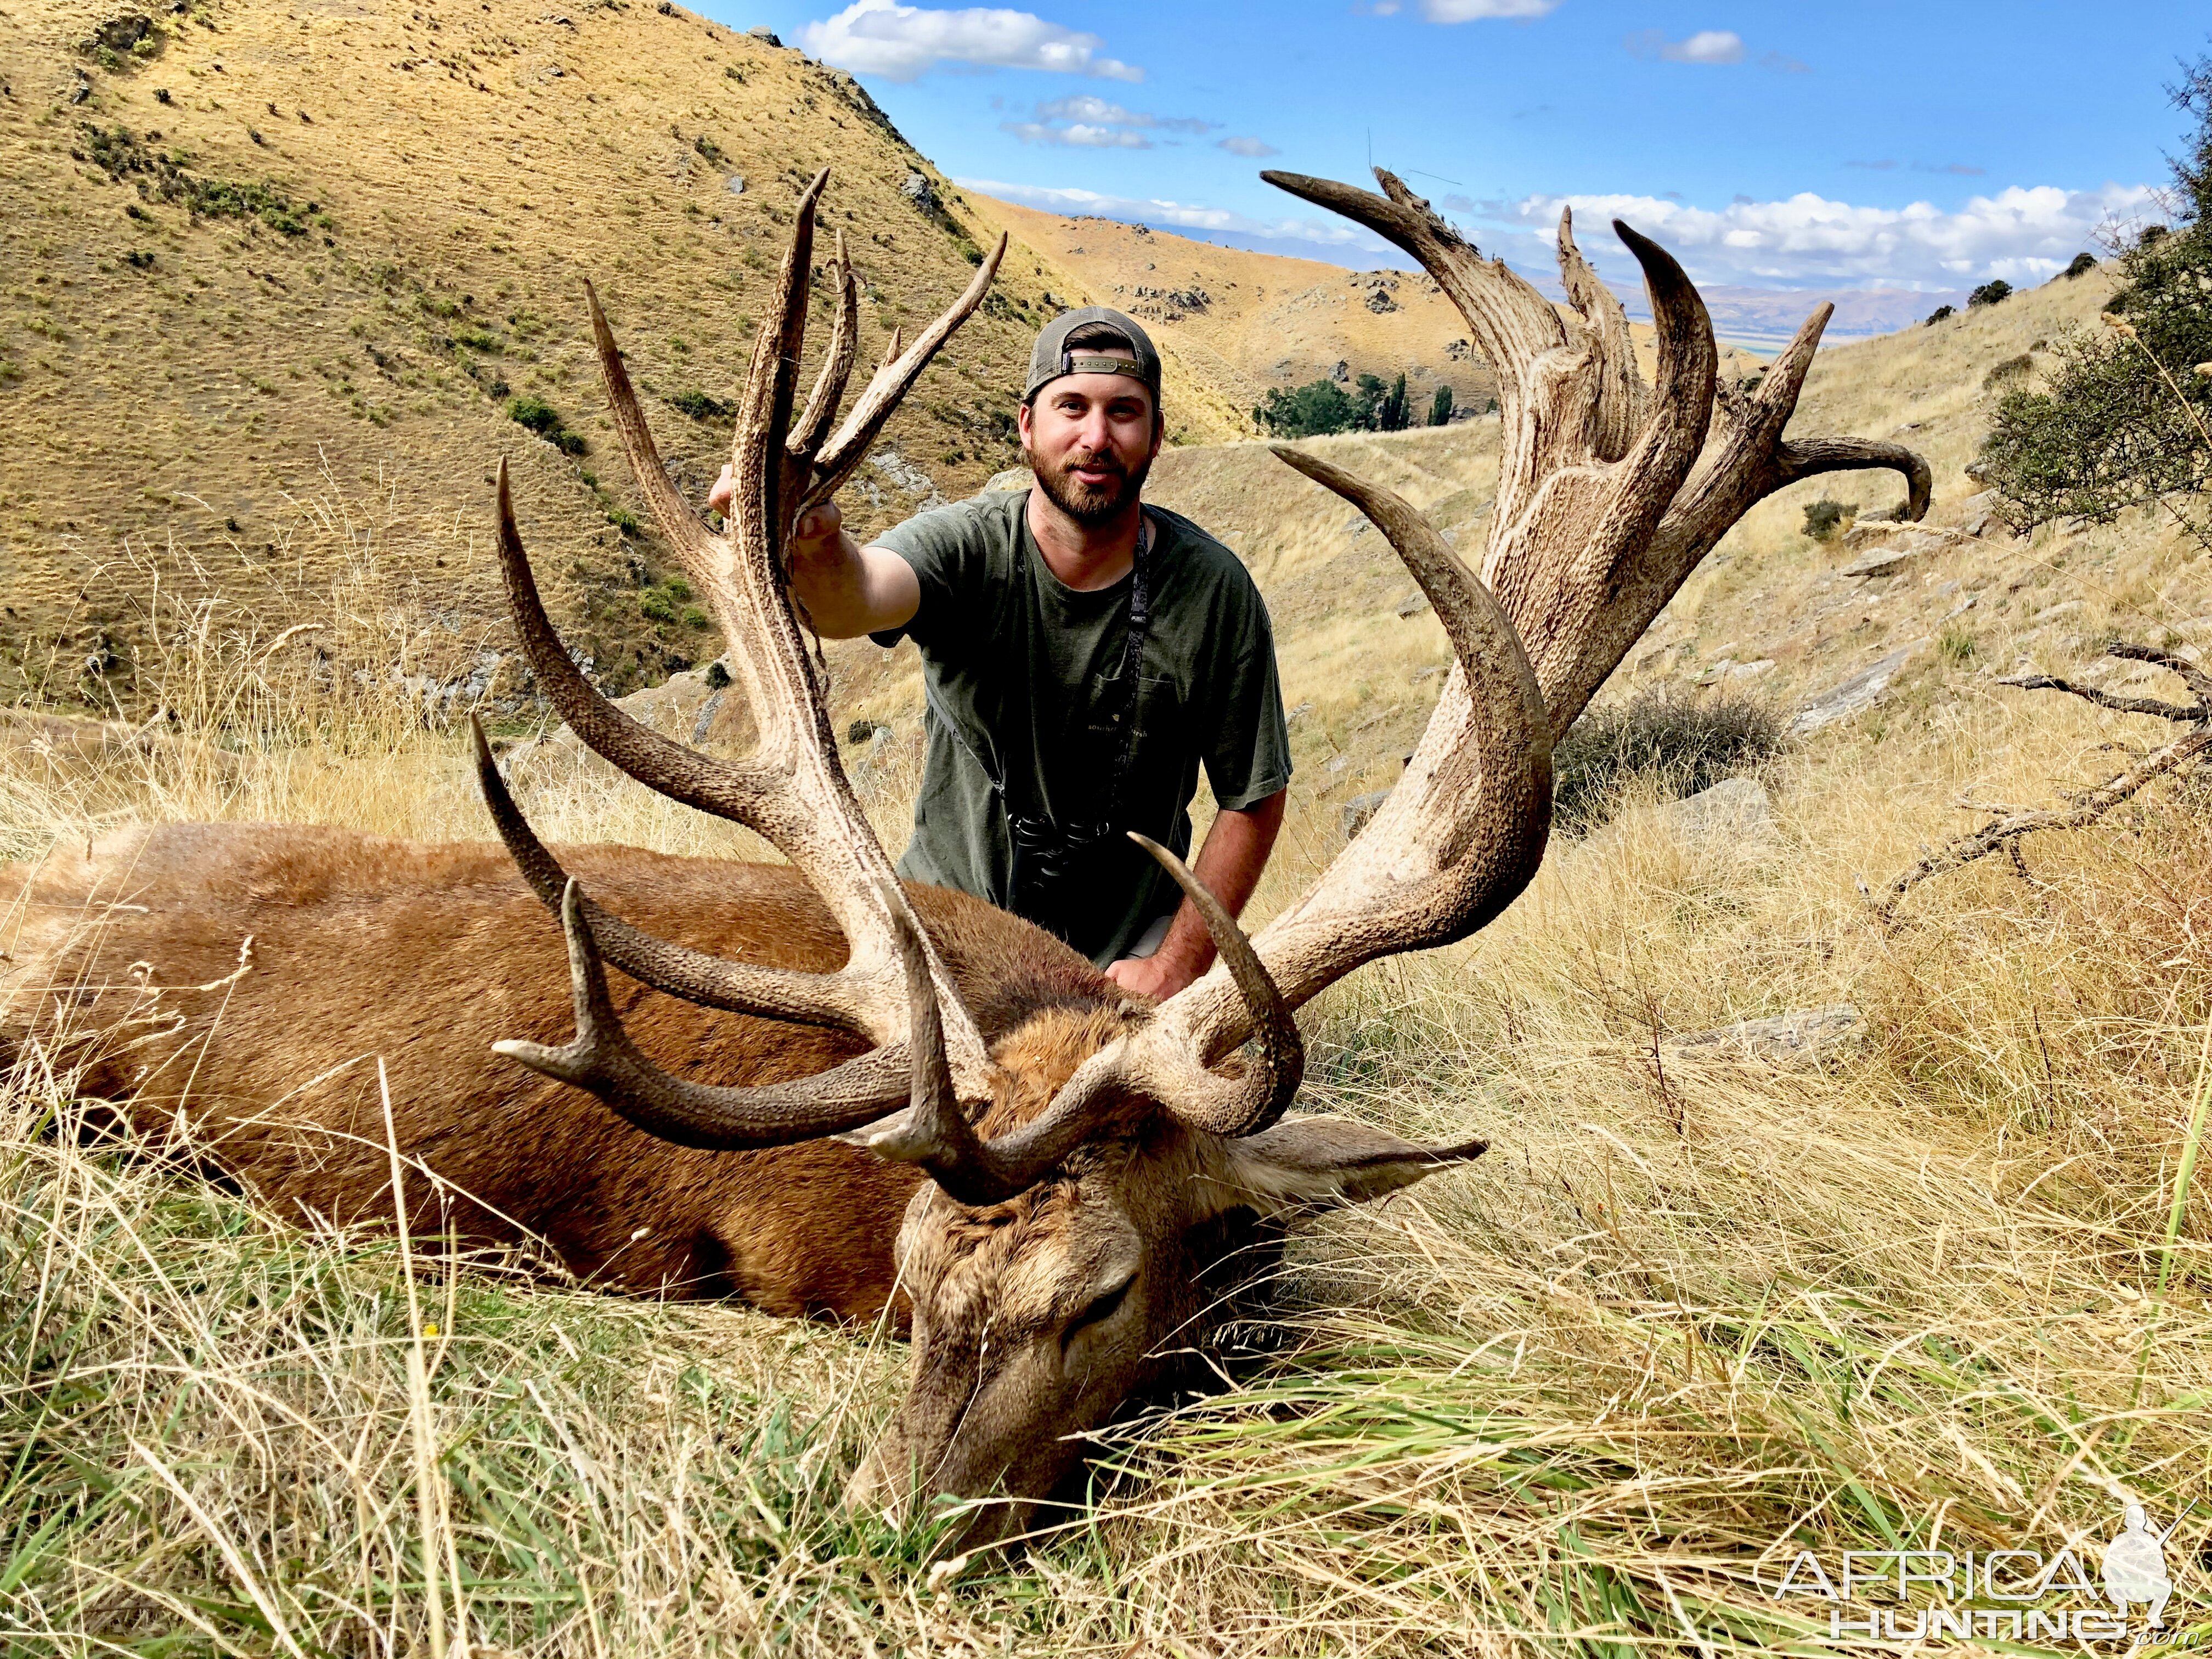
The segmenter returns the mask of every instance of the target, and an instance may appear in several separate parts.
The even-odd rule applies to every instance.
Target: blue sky
[[[914,143],[957,180],[1036,205],[1093,212],[1357,266],[1382,261],[1372,239],[1261,184],[1262,166],[1364,180],[1369,152],[1444,206],[1479,245],[1529,267],[1548,264],[1548,234],[1563,201],[1577,204],[1579,223],[1616,212],[1673,248],[1701,283],[1775,288],[1951,289],[1993,276],[2039,281],[2085,246],[2103,216],[2161,217],[2145,191],[2164,183],[2183,121],[2160,93],[2180,57],[2206,49],[2212,13],[2200,0],[2130,0],[2087,9],[2059,0],[1770,5],[1666,0],[1342,0],[1303,3],[951,8],[879,0],[766,0],[739,12],[710,0],[707,13],[740,28],[766,22],[787,42],[855,72]],[[1603,270],[1629,275],[1612,238],[1584,237]]]

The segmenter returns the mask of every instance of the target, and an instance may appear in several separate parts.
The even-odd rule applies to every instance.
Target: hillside
[[[1432,279],[1422,272],[1390,269],[1353,270],[1322,262],[1218,246],[1143,226],[1095,217],[1066,217],[977,195],[965,198],[987,222],[1005,228],[1035,254],[1035,264],[1058,274],[1057,296],[1123,308],[1146,323],[1156,339],[1209,386],[1219,388],[1244,421],[1268,389],[1293,387],[1330,375],[1347,383],[1359,374],[1406,374],[1415,419],[1422,421],[1437,386],[1450,385],[1457,406],[1480,412],[1494,395],[1491,370],[1472,349],[1464,321]],[[1756,357],[1737,347],[1726,347],[1724,365],[1739,375],[1756,372]],[[1632,331],[1649,354],[1650,329],[1637,322]],[[1641,308],[1641,292],[1626,296],[1632,312]]]
[[[612,0],[559,10],[519,0],[416,8],[401,0],[204,0],[149,19],[107,3],[64,0],[0,14],[9,92],[0,101],[0,390],[15,418],[0,466],[0,563],[9,571],[0,678],[58,702],[127,700],[155,568],[172,595],[214,592],[293,615],[362,559],[472,645],[497,613],[482,566],[462,556],[487,521],[493,460],[511,459],[524,531],[574,636],[617,688],[694,661],[711,643],[697,629],[641,617],[636,593],[665,568],[659,549],[609,514],[633,498],[612,447],[585,325],[580,280],[597,283],[680,481],[702,494],[729,435],[713,404],[738,385],[796,192],[818,167],[833,168],[823,224],[847,233],[864,288],[863,356],[896,325],[914,331],[958,293],[987,235],[849,77],[672,6]],[[847,507],[864,527],[972,487],[1012,457],[1005,400],[1041,315],[1038,271],[1010,258],[992,301],[936,364],[890,428],[886,454],[846,493]],[[539,398],[586,448],[572,457],[507,418],[514,397]]]

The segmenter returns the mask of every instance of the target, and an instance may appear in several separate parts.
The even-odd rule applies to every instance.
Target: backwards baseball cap
[[[1065,312],[1042,330],[1033,349],[1023,402],[1027,403],[1048,383],[1066,374],[1121,375],[1136,379],[1150,388],[1158,402],[1161,386],[1161,359],[1147,334],[1130,316],[1109,307],[1091,306]],[[1109,331],[1134,353],[1134,362],[1087,348],[1069,349],[1066,341],[1074,334]]]

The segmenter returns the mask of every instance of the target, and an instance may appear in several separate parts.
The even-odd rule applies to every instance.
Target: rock
[[[743,195],[746,189],[746,181],[743,174],[731,174],[725,182],[729,193],[735,195]]]
[[[1783,1065],[1805,1065],[1858,1051],[1867,1038],[1863,1014],[1854,1006],[1841,1005],[1826,1008],[1794,1012],[1668,1039],[1665,1046],[1680,1054],[1698,1058],[1760,1060]]]
[[[1833,723],[1863,712],[1879,700],[1897,672],[1927,641],[1916,641],[1841,681],[1805,703],[1791,722],[1790,732],[1792,736],[1805,736]]]
[[[1417,592],[1403,599],[1395,608],[1395,614],[1401,619],[1410,619],[1421,614],[1430,608],[1428,599],[1422,593]]]
[[[1025,465],[1004,470],[994,475],[985,483],[981,494],[1004,493],[1030,489],[1034,483],[1034,476]]]
[[[1766,839],[1775,832],[1770,797],[1764,787],[1752,778],[1728,778],[1700,792],[1657,808],[1658,818],[1686,839],[1700,844],[1749,842]]]
[[[1774,659],[1763,659],[1733,665],[1729,671],[1729,678],[1739,680],[1757,678],[1774,670],[1777,665]]]
[[[1330,374],[1330,380],[1339,385],[1350,384],[1351,377],[1347,362],[1340,360],[1334,366]]]
[[[1369,292],[1364,302],[1367,309],[1377,314],[1385,314],[1397,311],[1401,307],[1386,290],[1377,288]]]
[[[2085,602],[2077,599],[2065,601],[2035,613],[2029,620],[2031,626],[2045,624],[2079,615],[2086,610]]]
[[[872,719],[863,718],[850,723],[845,734],[845,741],[850,746],[894,736],[891,728]]]
[[[1940,550],[1948,544],[1949,533],[1916,530],[1890,534],[1882,545],[1865,553],[1835,574],[1844,579],[1864,579],[1891,574],[1911,559]],[[1852,545],[1850,538],[1846,537],[1846,544]]]
[[[94,29],[94,37],[99,45],[116,52],[129,52],[147,37],[153,28],[152,20],[144,15],[134,12],[124,12],[102,22]]]
[[[758,25],[747,30],[748,36],[761,40],[769,46],[780,49],[783,44],[777,34],[767,25]]]
[[[927,212],[941,211],[940,204],[931,184],[926,176],[916,171],[908,171],[900,186],[900,194],[918,208]]]
[[[1360,833],[1389,798],[1390,792],[1388,788],[1355,796],[1342,805],[1340,810],[1340,828],[1344,839],[1349,841]]]

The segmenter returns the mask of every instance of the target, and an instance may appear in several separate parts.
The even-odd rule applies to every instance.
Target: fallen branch
[[[2122,643],[2108,647],[2107,656],[2152,664],[2179,676],[2196,701],[2185,705],[2153,698],[2119,696],[2053,676],[2035,673],[2002,679],[1997,684],[2021,690],[2056,690],[2119,713],[2150,715],[2189,726],[2187,733],[2141,757],[2135,764],[2093,788],[2070,796],[2067,806],[2049,809],[2008,808],[1980,828],[1931,853],[1894,877],[1872,904],[1878,917],[1887,923],[1906,891],[1921,882],[2003,849],[2024,872],[2019,842],[2025,836],[2042,830],[2083,828],[2094,823],[2157,778],[2193,766],[2212,746],[2212,675],[2175,654],[2154,647]]]

